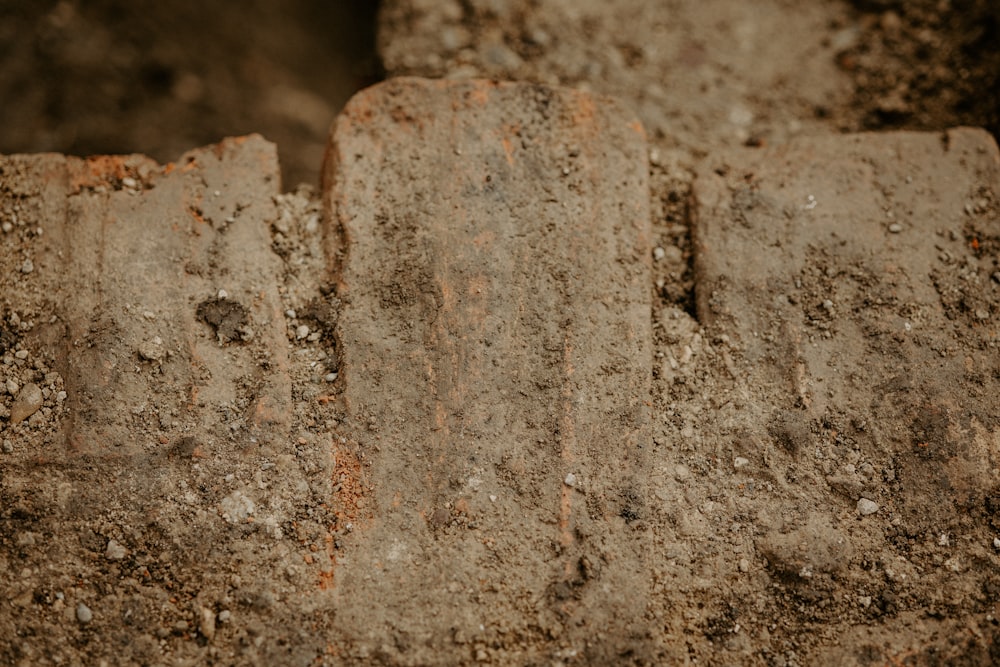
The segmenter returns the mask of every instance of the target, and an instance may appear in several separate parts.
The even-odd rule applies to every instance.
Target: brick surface
[[[51,155],[0,157],[0,215],[8,225],[0,241],[0,380],[25,385],[0,404],[17,408],[29,385],[42,388],[42,404],[23,420],[0,414],[0,439],[4,444],[0,479],[0,560],[32,576],[0,577],[0,662],[15,664],[70,662],[138,664],[220,661],[238,664],[310,664],[325,651],[327,638],[316,630],[314,610],[328,602],[321,592],[322,564],[309,546],[322,540],[336,519],[324,509],[331,489],[329,437],[301,431],[293,441],[288,431],[302,402],[292,402],[291,377],[297,367],[301,384],[317,393],[301,348],[292,366],[280,291],[286,266],[272,248],[272,225],[278,223],[279,174],[275,147],[255,135],[188,152],[177,163],[161,166],[142,156],[108,156],[85,159]],[[305,350],[312,360],[320,354],[319,342]],[[87,607],[86,624],[76,613],[79,604]],[[112,639],[124,630],[130,637],[124,644]],[[262,639],[244,643],[248,630]],[[38,549],[14,546],[14,537]]]
[[[337,119],[324,178],[333,221],[331,254],[339,256],[341,374],[346,410],[343,449],[364,457],[368,495],[334,572],[338,626],[346,632],[346,651],[385,651],[403,661],[430,655],[443,664],[469,658],[487,628],[504,627],[508,635],[494,646],[502,663],[532,659],[517,653],[539,638],[610,663],[643,654],[648,637],[644,617],[649,587],[644,505],[650,373],[649,220],[644,136],[639,125],[612,102],[579,92],[529,85],[396,79],[357,95]]]
[[[275,147],[258,137],[246,137],[186,154],[179,163],[162,168],[143,156],[82,159],[51,155],[7,157],[0,163],[7,195],[17,199],[23,227],[41,229],[45,234],[18,250],[32,257],[35,270],[22,276],[5,296],[4,308],[23,313],[41,311],[32,334],[51,355],[65,380],[67,409],[61,441],[44,455],[60,459],[64,455],[128,456],[155,453],[168,443],[191,437],[210,450],[214,441],[231,441],[235,431],[219,419],[220,410],[232,411],[237,428],[266,442],[285,436],[291,411],[284,326],[276,290],[277,262],[270,250],[269,222],[274,218],[273,196],[279,192],[280,181]],[[213,326],[199,312],[199,304],[217,297],[225,289],[230,297],[218,307],[230,314],[234,328],[223,346]]]
[[[705,324],[719,327],[738,343],[753,385],[784,388],[767,430],[781,449],[843,496],[847,508],[864,495],[897,512],[910,531],[937,530],[948,524],[957,509],[979,506],[994,486],[1000,448],[1000,423],[997,411],[997,323],[1000,313],[995,257],[1000,245],[995,193],[1000,192],[1000,160],[994,140],[984,130],[958,129],[942,133],[895,133],[806,139],[772,149],[734,152],[709,158],[695,181],[698,316]],[[887,473],[880,479],[864,479],[823,467],[813,454],[830,446],[846,446]]]

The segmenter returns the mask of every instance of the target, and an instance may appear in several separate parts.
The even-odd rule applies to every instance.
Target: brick
[[[997,322],[1000,317],[1000,292],[995,275],[1000,236],[997,195],[1000,191],[1000,157],[991,135],[976,129],[956,129],[941,133],[893,133],[809,138],[771,149],[736,151],[708,158],[695,181],[695,230],[698,319],[729,336],[739,348],[750,385],[779,394],[767,435],[800,466],[826,476],[813,461],[814,452],[837,446],[857,450],[882,473],[865,484],[826,477],[832,488],[846,495],[845,508],[867,487],[901,512],[912,532],[943,526],[958,508],[979,505],[994,483],[995,453],[1000,437],[996,398],[1000,393],[997,370]]]
[[[0,157],[4,208],[20,210],[19,227],[5,237],[5,276],[27,255],[33,258],[34,270],[13,282],[4,297],[3,309],[30,315],[36,326],[24,338],[35,356],[49,356],[64,379],[67,396],[57,441],[40,456],[44,460],[76,456],[119,457],[153,455],[184,438],[192,438],[205,454],[238,436],[241,441],[271,446],[286,436],[290,417],[290,388],[284,326],[275,282],[280,264],[270,250],[269,222],[275,218],[273,197],[280,189],[276,148],[256,135],[189,152],[177,163],[161,167],[143,156],[107,156],[84,159],[54,155]],[[230,295],[222,307],[246,318],[244,333],[253,339],[221,342],[199,309],[199,304],[216,298],[221,288]],[[222,411],[233,413],[229,424],[219,417]]]
[[[351,100],[334,127],[324,174],[331,242],[343,310],[338,321],[344,408],[343,449],[366,460],[367,508],[339,553],[335,579],[337,623],[344,630],[344,651],[406,653],[404,645],[424,647],[440,663],[465,659],[482,627],[506,627],[510,641],[498,654],[505,663],[530,659],[518,647],[554,638],[596,658],[612,661],[647,650],[644,614],[649,591],[648,532],[643,529],[650,378],[650,241],[645,140],[639,124],[613,102],[581,92],[533,85],[396,79],[367,90]]]

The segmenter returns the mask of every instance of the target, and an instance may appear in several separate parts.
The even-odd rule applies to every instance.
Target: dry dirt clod
[[[158,336],[152,338],[144,341],[139,346],[137,351],[140,357],[148,361],[159,362],[164,359],[166,352],[162,339]]]

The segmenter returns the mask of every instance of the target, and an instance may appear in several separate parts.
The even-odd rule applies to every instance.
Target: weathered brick
[[[7,262],[16,263],[24,253],[33,258],[34,270],[16,280],[4,294],[4,310],[31,314],[36,326],[24,335],[33,354],[50,356],[65,380],[68,410],[62,422],[60,441],[39,455],[43,460],[77,454],[111,457],[154,454],[185,437],[193,438],[206,455],[216,442],[233,440],[232,423],[237,423],[240,439],[268,444],[286,437],[290,415],[290,386],[284,328],[277,292],[278,261],[270,250],[269,222],[275,218],[272,197],[279,192],[280,181],[275,147],[253,135],[190,152],[177,163],[161,167],[143,156],[108,156],[85,159],[53,155],[11,156],[0,159],[4,196],[20,209],[19,229],[43,231],[6,235]],[[220,307],[246,319],[235,324],[249,340],[221,343],[198,306],[217,297],[220,289],[230,294]],[[220,416],[224,410],[233,413],[229,423]]]
[[[802,465],[827,446],[855,449],[881,473],[866,484],[883,504],[892,503],[915,532],[947,524],[957,507],[976,507],[994,485],[1000,421],[997,411],[997,322],[1000,317],[1000,292],[994,272],[1000,241],[997,195],[1000,191],[1000,157],[992,137],[982,130],[957,129],[942,133],[894,133],[810,138],[772,149],[737,151],[707,159],[695,183],[698,318],[728,334],[739,346],[752,386],[776,388],[783,397],[768,431],[778,444]],[[827,481],[846,495],[861,493],[833,475]],[[789,420],[803,425],[792,438]],[[847,508],[859,498],[845,498]]]
[[[367,512],[340,553],[336,579],[338,625],[347,633],[348,650],[403,651],[411,644],[432,648],[441,663],[466,658],[486,628],[505,627],[510,634],[497,650],[511,663],[529,638],[552,638],[610,663],[646,652],[645,610],[649,592],[644,515],[650,362],[649,222],[645,143],[641,126],[611,101],[580,92],[532,85],[396,79],[365,91],[353,99],[335,124],[324,173],[342,307],[339,324],[345,408],[344,449],[361,453],[367,466]]]

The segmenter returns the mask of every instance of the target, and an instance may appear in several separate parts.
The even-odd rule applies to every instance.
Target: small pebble
[[[203,637],[210,641],[213,639],[216,631],[216,616],[211,609],[204,607],[200,608],[199,630]]]
[[[44,400],[41,390],[35,383],[29,383],[22,388],[15,399],[10,409],[10,420],[11,424],[17,424],[30,417],[41,408]]]
[[[23,263],[21,267],[21,272],[25,274],[29,274],[33,272],[34,268],[33,263],[31,259],[26,259]]]
[[[2,446],[4,453],[12,453],[14,448],[12,441],[8,439],[4,439]]]
[[[889,225],[888,229],[890,233],[900,233],[902,230],[902,225],[898,223],[893,223]]]
[[[740,558],[738,565],[739,571],[745,573],[749,571],[750,567],[749,561],[745,558]]]
[[[747,458],[738,456],[734,458],[733,464],[735,469],[740,469],[746,467],[751,462]]]
[[[217,294],[217,298],[220,299],[227,299],[229,295],[227,291],[223,289],[219,289]]]
[[[860,515],[865,516],[878,512],[879,508],[878,504],[871,500],[866,498],[860,498],[857,504],[857,510]]]
[[[296,330],[296,339],[301,340],[306,338],[310,334],[310,330],[308,326],[303,324],[298,326]]]
[[[338,373],[336,372],[332,372],[327,374],[324,378],[326,382],[334,382],[338,377]]]
[[[289,309],[285,311],[285,315],[288,319],[292,319],[292,320],[296,319],[297,315],[296,311],[292,309]]]
[[[994,538],[993,540],[993,544],[994,548],[1000,550],[1000,538]],[[6,449],[6,444],[10,441],[5,441],[5,451]]]
[[[90,622],[93,618],[93,613],[87,605],[80,603],[76,609],[76,616],[79,622],[85,624]]]
[[[110,539],[106,549],[106,558],[110,560],[117,561],[124,559],[127,554],[127,550],[124,546],[114,539]]]
[[[19,384],[13,379],[7,379],[5,385],[7,393],[14,397],[17,394],[20,388]]]
[[[123,187],[131,189],[135,189],[137,185],[136,181],[132,178],[128,177],[122,178],[122,183]]]
[[[576,486],[577,480],[576,476],[572,473],[568,473],[564,480],[565,485],[571,488]]]
[[[163,359],[165,355],[165,350],[162,339],[156,336],[151,339],[141,342],[137,351],[140,357],[145,360],[157,362]]]
[[[221,623],[225,623],[231,620],[231,612],[228,610],[224,610],[218,613],[217,619]]]
[[[29,354],[27,350],[22,350],[15,351],[15,358],[20,360],[24,360],[28,358]]]
[[[658,246],[654,248],[653,253],[654,260],[660,261],[664,258],[666,253],[664,248]]]
[[[1,228],[4,233],[10,233],[13,229],[13,225],[12,223],[8,221],[4,221]]]

